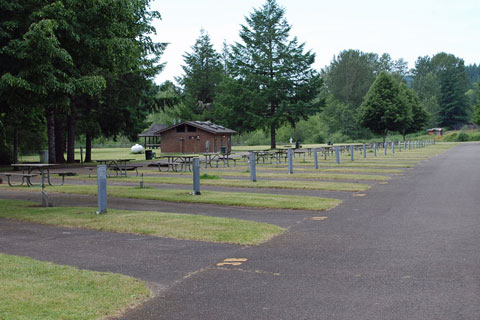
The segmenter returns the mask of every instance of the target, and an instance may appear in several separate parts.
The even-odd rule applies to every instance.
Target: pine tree
[[[298,44],[297,38],[289,39],[289,35],[291,28],[284,17],[286,11],[278,5],[275,0],[267,0],[263,7],[256,9],[246,19],[247,25],[242,25],[240,33],[241,42],[232,46],[227,65],[230,78],[225,80],[222,85],[222,90],[217,113],[223,117],[225,124],[239,130],[247,131],[261,128],[270,132],[271,148],[276,148],[276,129],[283,124],[288,123],[294,126],[296,122],[320,111],[323,103],[319,100],[314,100],[321,85],[318,75],[311,67],[314,62],[315,55],[309,51],[304,53],[305,44]]]
[[[176,79],[183,88],[183,99],[184,107],[181,111],[180,117],[186,120],[212,120],[211,115],[213,111],[211,109],[217,93],[218,85],[221,81],[224,73],[220,55],[216,52],[211,43],[208,33],[202,29],[199,37],[192,48],[192,52],[183,54],[185,65],[182,66],[184,72],[183,76]]]

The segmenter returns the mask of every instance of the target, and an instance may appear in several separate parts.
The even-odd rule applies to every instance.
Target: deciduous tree
[[[368,128],[372,131],[382,136],[383,142],[385,142],[387,135],[389,131],[397,131],[401,130],[402,126],[409,114],[408,110],[401,96],[400,87],[398,83],[393,76],[382,70],[368,91],[362,104],[359,110],[359,120],[362,125]]]

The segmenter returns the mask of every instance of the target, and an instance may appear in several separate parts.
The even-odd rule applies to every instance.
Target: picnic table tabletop
[[[50,168],[54,168],[54,167],[59,165],[57,164],[52,164],[34,163],[30,164],[24,163],[17,163],[15,164],[11,164],[12,167],[22,168],[22,173],[26,173],[24,172],[27,171],[27,174],[31,174],[31,172],[35,169],[39,171],[42,177],[41,184],[40,184],[43,188],[44,184],[44,180],[46,176],[48,184],[52,186],[53,185],[50,180]],[[23,183],[23,178],[22,180],[22,185]]]

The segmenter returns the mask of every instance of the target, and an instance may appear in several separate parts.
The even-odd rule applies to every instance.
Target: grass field
[[[80,320],[91,319],[104,319],[117,315],[122,311],[146,300],[151,296],[150,290],[144,282],[127,276],[112,273],[87,271],[67,266],[61,266],[24,257],[19,257],[0,253],[0,318],[4,320],[17,319],[31,320],[56,319],[76,319]]]
[[[74,207],[50,207],[46,208],[35,206],[32,202],[8,200],[0,200],[1,211],[0,217],[9,219],[61,226],[108,231],[156,236],[180,239],[250,245],[262,243],[283,232],[285,230],[274,225],[243,220],[199,215],[166,213],[147,211],[130,211],[109,209],[107,214],[97,215],[94,208]]]
[[[254,193],[223,192],[203,191],[201,196],[193,196],[188,192],[184,190],[168,190],[164,189],[160,190],[151,188],[141,189],[137,187],[130,187],[108,186],[107,191],[109,197],[114,197],[140,199],[159,200],[171,202],[198,203],[231,206],[260,207],[265,208],[321,211],[330,209],[338,205],[342,201],[335,199],[305,196],[296,196]],[[55,192],[73,194],[78,194],[97,195],[97,185],[91,185],[82,186],[74,185],[65,185],[63,186],[45,188],[50,192]],[[16,190],[22,190],[26,192],[38,192],[38,189],[25,187],[17,187]]]
[[[205,180],[201,179],[201,185],[207,186],[228,187],[251,188],[293,189],[302,190],[344,191],[354,192],[367,190],[370,185],[359,183],[324,181],[305,181],[283,180],[258,180],[254,183],[247,179],[219,179]],[[192,177],[178,177],[144,176],[143,179],[145,183],[158,184],[167,184],[192,185]],[[133,183],[138,185],[142,178],[134,176],[126,177],[112,177],[110,181],[115,181]],[[79,176],[76,178],[93,180],[97,178],[85,176]]]

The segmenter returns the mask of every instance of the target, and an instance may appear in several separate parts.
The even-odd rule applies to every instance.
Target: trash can
[[[152,160],[153,158],[153,154],[152,150],[145,150],[145,156],[146,160]]]
[[[40,162],[41,163],[49,163],[49,159],[48,150],[42,150],[39,152]]]
[[[296,141],[298,142],[295,142],[295,149],[299,149],[301,146],[300,147],[300,142]]]
[[[222,146],[220,149],[220,153],[223,154],[227,153],[226,152],[226,146]]]

